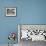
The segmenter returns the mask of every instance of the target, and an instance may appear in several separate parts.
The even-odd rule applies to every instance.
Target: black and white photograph
[[[18,33],[19,35],[18,34],[19,42],[20,42],[20,46],[26,46],[26,45],[28,46],[31,46],[31,44],[34,44],[34,43],[37,44],[37,43],[46,42],[46,25],[31,25],[31,24],[22,24],[18,26]],[[27,45],[28,44],[28,45]]]

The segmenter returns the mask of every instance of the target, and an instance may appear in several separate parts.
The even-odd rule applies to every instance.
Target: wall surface
[[[16,35],[18,31],[17,26],[19,24],[46,24],[46,0],[0,0],[0,44],[4,44],[8,43],[8,39],[7,39],[9,32],[16,32]],[[6,17],[5,14],[5,8],[7,8],[8,7],[16,7],[17,9],[17,16],[15,17]],[[17,39],[16,42],[17,44]]]
[[[21,8],[19,3],[21,3],[17,0],[0,0],[0,44],[5,44],[9,42],[8,39],[8,34],[11,32],[16,32],[16,36],[18,34],[17,31],[18,33],[17,25],[20,24],[21,12]],[[17,16],[15,17],[6,17],[5,12],[7,7],[16,7],[17,9]],[[17,39],[19,38],[17,38],[15,42],[18,43]]]
[[[46,0],[22,0],[22,11],[21,15],[22,13],[21,20],[21,24],[46,24]]]

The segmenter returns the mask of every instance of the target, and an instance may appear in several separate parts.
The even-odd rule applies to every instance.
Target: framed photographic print
[[[18,26],[18,41],[21,42],[22,40],[26,40],[37,41],[46,41],[46,25],[44,24],[40,24],[42,25],[38,24],[33,25],[35,24],[21,24],[19,25]]]
[[[6,16],[16,16],[16,8],[6,8]]]

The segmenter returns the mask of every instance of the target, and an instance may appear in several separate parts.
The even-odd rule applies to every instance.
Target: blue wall
[[[18,32],[17,28],[17,24],[46,24],[46,0],[0,0],[0,44],[3,43],[3,44],[8,43],[8,41],[7,37],[9,33],[10,32],[16,32],[17,33]],[[17,16],[15,17],[6,17],[5,14],[5,8],[7,7],[16,7],[17,9]],[[17,40],[16,41],[17,43]]]
[[[21,23],[24,24],[46,24],[46,0],[23,0],[22,3],[22,11],[21,15],[22,13],[21,19]]]

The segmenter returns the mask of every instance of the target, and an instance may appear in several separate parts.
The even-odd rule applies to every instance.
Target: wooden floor
[[[32,42],[31,40],[25,41],[27,40],[21,40],[19,44],[15,44],[15,46],[46,46],[46,42],[38,41]],[[0,46],[8,46],[8,44],[0,44]],[[11,46],[11,45],[10,44],[10,46]]]
[[[32,42],[31,40],[25,41],[27,40],[21,40],[20,45],[21,46],[46,46],[46,42],[42,41],[36,41]]]

